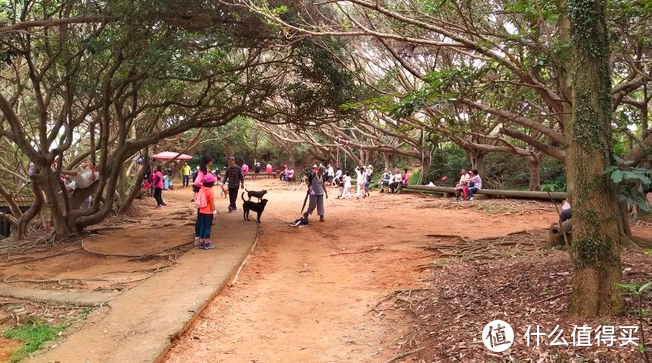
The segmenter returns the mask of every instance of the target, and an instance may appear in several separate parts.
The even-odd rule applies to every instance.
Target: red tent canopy
[[[157,160],[169,160],[173,159],[180,160],[188,160],[192,159],[192,156],[175,152],[164,151],[152,156],[152,159]]]

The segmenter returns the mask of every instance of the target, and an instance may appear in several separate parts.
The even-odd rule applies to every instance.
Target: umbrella
[[[192,156],[175,152],[164,151],[152,156],[152,159],[157,160],[169,160],[173,159],[182,160],[188,160],[192,159]]]

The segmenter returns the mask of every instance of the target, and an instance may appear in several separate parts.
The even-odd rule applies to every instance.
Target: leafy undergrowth
[[[436,257],[435,263],[429,265],[433,272],[431,280],[422,288],[397,292],[373,309],[385,316],[409,322],[409,329],[397,338],[396,351],[411,353],[402,360],[428,363],[443,362],[560,362],[618,362],[629,363],[646,362],[635,343],[621,346],[622,326],[637,326],[639,321],[637,301],[634,297],[625,296],[625,314],[616,318],[581,319],[569,316],[572,267],[567,252],[548,249],[541,230],[528,233],[511,235],[498,240],[467,241],[451,238],[446,242],[442,236],[436,245],[447,244],[447,249],[441,249],[442,255]],[[652,256],[639,252],[624,251],[622,256],[623,282],[639,284],[652,279]],[[482,330],[490,321],[502,320],[510,324],[514,331],[514,344],[505,352],[493,353],[484,346]],[[597,345],[595,330],[599,327],[615,327],[615,340],[610,347],[607,341],[600,339],[601,345]],[[580,346],[580,340],[574,340],[573,333],[574,327],[591,326],[590,346]],[[544,334],[537,348],[534,335],[528,347],[525,335],[529,326],[533,333],[538,325]],[[651,321],[647,316],[644,320],[645,337],[652,336]],[[644,300],[642,309],[652,311],[652,301]],[[563,332],[557,340],[561,345],[551,345],[562,328]],[[523,245],[510,243],[516,238],[523,238]],[[535,249],[532,244],[533,235],[537,239]],[[633,336],[640,339],[638,330]],[[454,253],[456,243],[461,246]],[[477,246],[471,249],[474,242]]]
[[[18,362],[31,353],[41,348],[46,342],[55,340],[68,328],[82,321],[94,310],[90,307],[73,306],[64,304],[51,304],[14,298],[0,297],[0,336],[7,339],[17,342],[17,344],[6,344],[0,348],[0,362]]]
[[[64,331],[66,327],[64,324],[51,325],[46,323],[34,323],[32,324],[25,324],[9,329],[4,332],[4,336],[10,339],[17,340],[24,342],[21,348],[14,352],[10,358],[10,362],[17,362],[23,359],[30,353],[40,349],[45,342],[53,340],[58,337],[60,333]]]

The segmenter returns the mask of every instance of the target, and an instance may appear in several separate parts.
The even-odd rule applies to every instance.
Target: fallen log
[[[567,198],[567,192],[554,192],[530,191],[505,190],[487,189],[481,189],[473,193],[476,194],[514,198],[549,200],[552,198],[553,200],[562,201]],[[403,189],[421,191],[445,193],[454,193],[456,188],[452,187],[432,186],[409,185]]]

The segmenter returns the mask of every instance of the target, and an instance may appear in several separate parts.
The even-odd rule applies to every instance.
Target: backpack
[[[198,209],[199,208],[203,208],[207,206],[207,200],[204,187],[203,189],[202,187],[197,193],[195,200]]]

